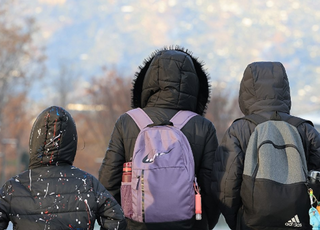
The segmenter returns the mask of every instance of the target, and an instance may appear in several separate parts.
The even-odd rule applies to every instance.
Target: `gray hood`
[[[133,108],[140,107],[153,107],[174,109],[181,110],[190,110],[202,115],[205,113],[206,107],[209,101],[209,95],[210,91],[208,81],[210,79],[202,67],[203,65],[187,51],[177,47],[173,49],[166,49],[155,52],[149,59],[145,61],[144,65],[136,75],[133,85],[132,106]]]
[[[290,89],[288,80],[284,66],[279,62],[255,62],[248,65],[244,72],[243,79],[241,80],[239,94],[239,104],[240,108],[244,115],[248,115],[253,113],[257,113],[273,111],[283,112],[290,114],[291,104]]]

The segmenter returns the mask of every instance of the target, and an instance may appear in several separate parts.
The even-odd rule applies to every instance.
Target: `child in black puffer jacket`
[[[62,108],[53,106],[43,111],[37,118],[31,131],[29,145],[30,161],[28,170],[12,178],[6,182],[0,191],[0,229],[6,229],[10,220],[13,224],[15,229],[30,229],[34,230],[53,229],[84,229],[93,230],[96,218],[102,229],[126,229],[126,224],[123,212],[121,208],[117,202],[94,176],[77,168],[72,165],[76,154],[77,144],[77,133],[74,121],[70,114]]]

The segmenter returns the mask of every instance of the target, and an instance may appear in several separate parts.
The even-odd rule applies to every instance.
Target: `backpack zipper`
[[[141,173],[141,194],[142,198],[141,196],[142,202],[142,217],[144,223],[145,221],[145,191],[144,176],[144,170],[142,170]]]

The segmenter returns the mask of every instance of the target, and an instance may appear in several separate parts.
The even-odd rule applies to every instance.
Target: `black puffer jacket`
[[[218,144],[217,142],[216,131],[212,123],[203,117],[204,111],[208,102],[209,94],[208,78],[200,63],[188,53],[182,50],[169,49],[156,52],[145,64],[145,65],[137,75],[133,88],[132,108],[141,107],[155,123],[159,123],[165,120],[169,120],[180,110],[190,110],[200,114],[191,119],[182,129],[188,140],[193,151],[195,162],[195,170],[202,193],[203,221],[197,221],[193,229],[212,229],[215,225],[220,214],[211,196],[210,187],[210,176],[212,169],[214,155]],[[130,116],[124,113],[116,122],[106,154],[99,172],[99,179],[115,198],[120,202],[120,189],[123,163],[131,161],[136,138],[139,132],[139,129]],[[160,224],[152,225],[148,225],[148,229],[191,229],[193,220],[171,223],[165,226]],[[128,220],[129,229],[147,229],[145,225]]]
[[[42,112],[38,117],[33,126],[30,137],[30,162],[28,170],[14,177],[7,181],[0,191],[0,229],[6,229],[10,220],[13,224],[15,229],[29,230],[58,229],[93,229],[96,218],[103,229],[126,229],[126,224],[122,210],[120,206],[99,181],[91,175],[73,166],[72,165],[76,152],[77,146],[77,135],[75,123],[69,113],[63,109],[58,107],[50,107]]]
[[[236,229],[237,219],[238,212],[242,205],[240,193],[244,163],[245,153],[250,136],[256,126],[247,120],[241,119],[233,123],[226,132],[219,146],[216,154],[212,179],[212,188],[215,196],[220,202],[220,209],[225,218],[227,223],[231,229]],[[282,64],[277,62],[257,62],[249,65],[246,69],[240,86],[239,97],[239,106],[244,115],[255,114],[260,114],[269,120],[274,111],[278,111],[280,115],[284,119],[289,116],[291,105],[290,91],[289,84],[285,70]],[[298,128],[299,133],[304,137],[305,149],[308,161],[308,170],[320,170],[320,137],[317,131],[309,123],[303,123]]]

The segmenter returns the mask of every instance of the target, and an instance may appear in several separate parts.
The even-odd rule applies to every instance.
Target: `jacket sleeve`
[[[215,201],[212,196],[210,184],[210,178],[212,170],[213,162],[215,153],[218,146],[218,142],[215,129],[211,122],[206,136],[205,145],[202,158],[200,165],[199,171],[197,175],[198,182],[201,189],[202,208],[205,212],[206,217],[203,217],[208,220],[209,229],[213,229],[217,223],[220,215],[220,212]],[[195,227],[199,224],[197,220]]]
[[[10,201],[10,197],[6,192],[9,187],[7,181],[7,183],[3,185],[3,186],[0,190],[0,230],[6,229],[9,223],[10,219],[9,219]]]
[[[307,146],[306,154],[307,158],[308,170],[313,170],[320,171],[320,135],[316,129],[309,124],[305,123],[304,122],[304,126],[302,126],[303,131],[301,132],[306,133],[307,143],[308,143]]]
[[[99,171],[99,180],[110,193],[117,201],[121,205],[120,194],[120,190],[122,174],[123,163],[125,162],[125,151],[122,138],[120,125],[121,121],[121,116],[117,121],[113,130],[109,144],[106,153]]]
[[[219,207],[228,225],[232,229],[236,229],[238,211],[242,205],[240,195],[240,191],[242,180],[242,176],[244,164],[244,149],[247,147],[242,144],[249,142],[244,139],[245,136],[251,136],[245,133],[240,134],[239,130],[249,130],[249,128],[242,127],[243,122],[241,120],[237,125],[233,124],[226,132],[216,152],[212,174],[212,184],[211,184],[214,197],[219,204]],[[237,138],[241,135],[241,139]],[[241,127],[238,127],[240,123]]]
[[[123,211],[121,207],[111,194],[106,190],[102,184],[97,181],[96,182],[96,192],[97,192],[96,198],[98,207],[97,220],[100,226],[101,226],[101,230],[109,230],[113,229],[124,230],[126,229],[126,223]]]

